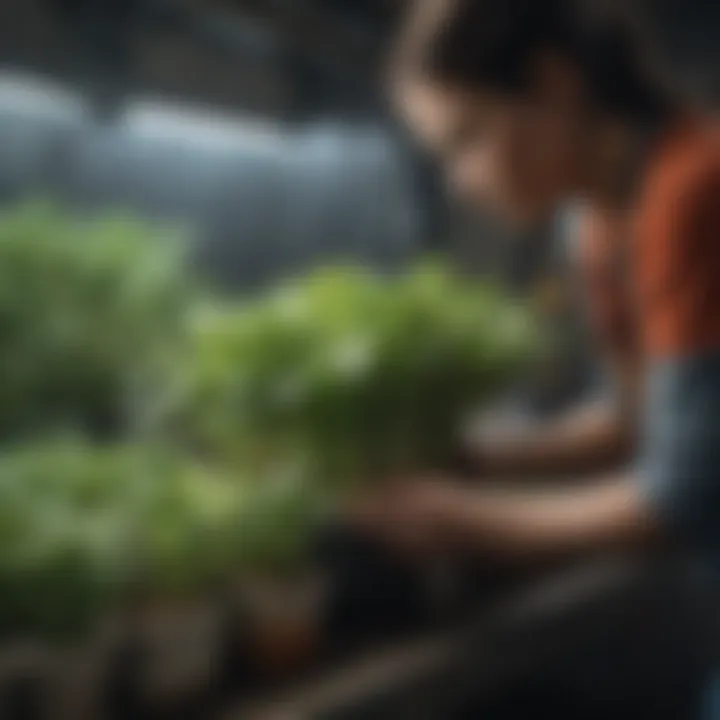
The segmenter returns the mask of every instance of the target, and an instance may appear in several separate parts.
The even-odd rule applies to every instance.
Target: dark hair
[[[673,96],[650,66],[647,51],[638,28],[631,19],[607,2],[580,0],[416,0],[412,4],[409,18],[397,50],[395,70],[417,72],[432,78],[474,88],[486,88],[508,94],[522,91],[530,77],[533,59],[543,50],[555,51],[575,64],[582,74],[592,101],[604,111],[630,121],[644,122],[658,120],[671,113],[676,103]]]

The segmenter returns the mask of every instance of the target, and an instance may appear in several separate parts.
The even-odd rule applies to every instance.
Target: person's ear
[[[529,79],[531,91],[534,97],[562,107],[577,107],[582,103],[584,96],[584,87],[581,74],[576,66],[565,58],[555,52],[545,51],[538,54],[533,64],[533,70]]]

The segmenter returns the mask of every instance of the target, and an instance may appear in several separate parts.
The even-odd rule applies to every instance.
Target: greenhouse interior
[[[622,436],[569,461],[550,462],[551,430],[565,417],[563,438],[586,427],[573,410],[612,395],[592,320],[615,333],[615,305],[585,303],[583,282],[604,297],[618,288],[606,267],[576,272],[561,205],[531,223],[507,222],[491,205],[513,199],[514,171],[542,186],[530,170],[558,148],[582,148],[576,165],[602,163],[589,138],[636,138],[634,119],[652,105],[618,44],[567,19],[581,14],[558,0],[3,0],[0,18],[0,720],[503,720],[510,718],[677,720],[700,718],[713,668],[718,603],[695,550],[606,530],[643,520],[604,520],[596,478],[634,471],[635,405],[623,417]],[[710,119],[720,98],[720,4],[711,0],[624,0],[656,44],[665,76],[685,102]],[[622,182],[645,182],[657,138],[647,131]],[[456,129],[455,146],[437,127],[468,101],[480,125]],[[640,305],[647,315],[662,302],[689,314],[691,301],[669,289],[670,299]],[[528,43],[523,78],[511,86],[517,43]],[[664,443],[667,448],[699,430],[690,420]],[[463,184],[490,202],[470,204],[453,190]],[[720,486],[695,504],[720,510]],[[566,543],[559,541],[583,516],[591,519]],[[393,50],[407,40],[407,68]],[[674,287],[673,267],[659,286]],[[709,289],[704,314],[713,315]]]

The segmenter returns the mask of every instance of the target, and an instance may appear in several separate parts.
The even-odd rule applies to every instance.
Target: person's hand
[[[455,537],[455,523],[467,491],[451,480],[434,477],[389,482],[354,499],[346,514],[346,518],[355,527],[402,553],[425,557],[444,553],[452,549]]]

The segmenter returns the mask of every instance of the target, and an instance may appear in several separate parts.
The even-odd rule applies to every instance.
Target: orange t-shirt
[[[648,357],[685,356],[703,351],[720,349],[720,129],[710,121],[686,121],[667,134],[649,164],[634,226],[633,272],[637,295],[643,348]]]
[[[687,120],[676,125],[660,139],[647,164],[638,203],[630,215],[612,216],[590,210],[580,218],[578,263],[588,298],[590,320],[599,341],[610,357],[664,357],[690,354],[710,349],[720,349],[720,127],[711,121]]]

